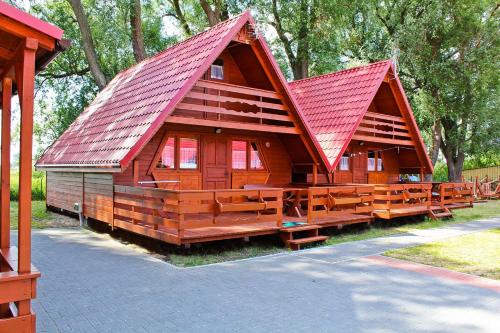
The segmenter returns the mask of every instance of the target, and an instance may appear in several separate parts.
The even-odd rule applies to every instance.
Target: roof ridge
[[[213,26],[207,28],[203,31],[198,33],[183,40],[177,42],[173,44],[161,51],[136,63],[131,66],[120,71],[116,74],[112,81],[119,76],[127,72],[140,65],[158,58],[165,53],[170,50],[188,42],[195,38],[197,38],[213,30],[214,30],[222,25],[227,24],[232,21],[236,21],[243,16],[248,14],[250,11],[246,10],[241,13],[237,15],[219,23]]]
[[[361,68],[374,66],[380,64],[389,62],[393,62],[392,61],[391,59],[387,59],[379,61],[372,63],[371,63],[364,65],[348,68],[333,72],[323,74],[307,78],[290,81],[289,84],[293,84],[298,82],[302,82],[310,80],[313,80],[326,77],[331,76],[345,72],[350,71],[357,70]]]

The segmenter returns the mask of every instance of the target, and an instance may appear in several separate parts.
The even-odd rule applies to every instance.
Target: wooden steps
[[[429,217],[434,220],[447,218],[451,218],[454,216],[453,215],[449,209],[445,207],[446,208],[431,208],[429,211]]]
[[[322,242],[327,240],[329,236],[315,236],[313,237],[307,237],[288,241],[288,246],[293,250],[300,250],[300,246],[303,244],[311,243],[316,242]]]
[[[319,230],[322,226],[311,224],[307,224],[303,225],[299,225],[299,226],[280,228],[280,237],[287,247],[293,250],[300,250],[301,245],[311,243],[318,242],[322,242],[328,239],[328,236],[319,236]]]

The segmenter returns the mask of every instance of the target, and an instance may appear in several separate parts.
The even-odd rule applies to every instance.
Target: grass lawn
[[[331,245],[347,242],[387,236],[407,232],[413,229],[426,229],[435,228],[456,223],[461,223],[476,220],[500,216],[500,201],[496,200],[485,203],[476,204],[473,208],[469,208],[454,210],[452,219],[444,220],[434,220],[427,218],[423,221],[412,221],[411,217],[397,219],[381,222],[375,221],[371,228],[353,228],[352,232],[343,232],[328,239],[324,244]]]
[[[47,211],[46,208],[45,201],[32,201],[32,228],[38,229],[50,227],[71,227],[78,226],[79,224],[78,220],[67,216]],[[18,201],[11,201],[10,216],[11,214],[11,229],[13,230],[17,229],[18,225]]]
[[[442,241],[425,244],[414,247],[389,251],[383,254],[396,258],[444,268],[452,270],[488,278],[500,280],[500,229],[490,230],[452,238]]]

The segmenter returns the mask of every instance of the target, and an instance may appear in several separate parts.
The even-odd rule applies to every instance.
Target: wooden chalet
[[[387,60],[368,65],[292,82],[290,86],[305,117],[328,161],[329,173],[325,182],[336,184],[374,184],[375,190],[374,213],[376,217],[387,219],[410,215],[429,214],[433,217],[450,217],[448,209],[468,206],[472,204],[471,184],[463,183],[432,184],[422,182],[425,174],[432,174],[433,169],[418,127],[400,81],[391,61]]]
[[[346,187],[341,191],[325,187],[313,196],[308,190],[323,173],[325,178],[329,168],[315,139],[311,134],[265,41],[255,32],[255,24],[249,13],[245,12],[174,46],[118,74],[88,107],[36,163],[37,168],[47,171],[47,205],[108,223],[113,228],[120,228],[178,245],[283,232],[283,239],[290,244],[323,239],[318,233],[319,227],[357,222],[372,222],[371,188]],[[293,240],[293,232],[306,228],[307,240]],[[331,195],[338,192],[342,200],[334,202]],[[284,224],[297,227],[284,230]],[[313,175],[307,184],[307,173]],[[308,207],[304,204],[308,199],[312,204]]]
[[[1,138],[1,175],[0,198],[0,332],[34,332],[36,328],[35,315],[31,308],[31,300],[36,297],[36,282],[40,274],[31,263],[31,198],[32,150],[34,82],[35,74],[42,69],[67,45],[62,39],[62,30],[38,19],[9,5],[0,1],[0,76]],[[17,248],[11,244],[10,233],[10,165],[11,133],[11,99],[14,94],[19,95],[20,109],[20,124],[19,194],[18,233]]]

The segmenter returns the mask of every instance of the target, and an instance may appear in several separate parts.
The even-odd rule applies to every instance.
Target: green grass
[[[48,226],[48,222],[51,220],[52,214],[46,211],[45,201],[32,201],[32,228],[44,228]],[[17,229],[18,225],[18,201],[12,201],[10,209],[11,219],[11,229]]]
[[[486,203],[476,204],[473,208],[469,208],[454,210],[452,219],[444,220],[434,220],[427,218],[423,221],[414,221],[410,218],[404,218],[383,222],[376,222],[369,228],[354,228],[346,233],[341,233],[330,238],[324,243],[327,245],[332,245],[347,242],[356,241],[392,235],[411,231],[413,229],[428,229],[440,227],[451,224],[457,223],[461,223],[475,220],[500,216],[500,201],[490,201]]]
[[[32,200],[45,200],[46,194],[46,189],[45,172],[39,171],[33,171],[32,182]],[[19,171],[11,171],[10,178],[10,192],[11,200],[18,200],[19,194]]]
[[[411,261],[433,266],[441,267],[452,270],[488,278],[500,280],[500,228],[491,230],[455,237],[442,241],[430,243],[414,247],[389,251],[383,254],[388,256],[404,260]]]
[[[288,251],[281,246],[273,244],[245,244],[237,245],[233,244],[230,249],[227,248],[222,250],[222,251],[207,247],[195,249],[183,253],[169,254],[167,260],[174,265],[184,267],[189,267],[214,263],[236,260],[285,252]]]

